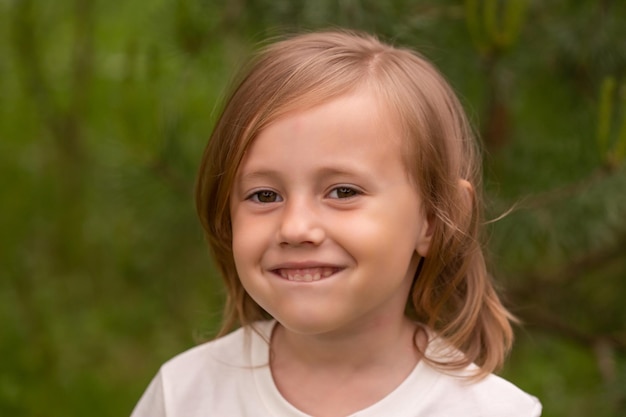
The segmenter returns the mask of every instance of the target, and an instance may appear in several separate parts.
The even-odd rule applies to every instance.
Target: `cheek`
[[[396,222],[397,213],[373,212],[368,215],[336,222],[332,235],[334,239],[361,264],[368,264],[370,268],[380,270],[385,268],[394,269],[403,269],[407,267],[414,252],[416,228],[413,221]]]
[[[272,235],[269,222],[265,221],[260,221],[244,214],[238,213],[235,209],[232,212],[232,246],[234,259],[237,266],[254,261],[258,261],[261,255],[267,246],[270,240]]]
[[[232,246],[234,263],[240,283],[249,294],[254,292],[254,285],[251,286],[251,279],[255,276],[255,272],[262,256],[262,252],[255,243],[247,234],[242,233],[243,228],[237,232],[233,226],[233,237]]]
[[[335,233],[371,250],[393,251],[407,247],[413,249],[420,236],[424,234],[418,208],[412,211],[413,205],[404,205],[375,207],[365,213],[353,217],[347,216],[336,222],[335,229],[342,233]]]
[[[236,210],[231,210],[232,238],[232,242],[233,256],[238,269],[241,262],[249,257],[249,252],[251,251],[250,240],[246,238],[246,234],[247,226],[244,217],[239,215]]]

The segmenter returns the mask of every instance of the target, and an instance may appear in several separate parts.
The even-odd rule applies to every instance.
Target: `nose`
[[[314,202],[303,197],[291,199],[284,204],[278,235],[279,243],[283,246],[293,246],[312,245],[316,246],[322,243],[325,237],[325,233],[321,216]]]

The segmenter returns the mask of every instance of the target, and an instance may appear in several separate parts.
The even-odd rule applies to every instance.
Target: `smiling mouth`
[[[340,270],[336,267],[313,267],[311,268],[299,268],[295,269],[289,268],[283,268],[274,270],[275,273],[281,276],[281,277],[290,281],[305,282],[309,282],[318,281],[329,277]]]

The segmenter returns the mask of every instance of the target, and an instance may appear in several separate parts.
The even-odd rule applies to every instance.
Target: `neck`
[[[412,368],[419,360],[420,356],[415,346],[418,326],[403,316],[400,320],[389,320],[372,323],[346,331],[324,334],[317,334],[311,335],[295,333],[290,331],[278,323],[272,336],[273,366],[281,366],[289,363],[313,369],[325,368],[335,370],[356,371],[383,366],[404,367],[410,363]]]
[[[401,319],[390,323],[385,321],[340,334],[306,335],[291,332],[279,324],[275,327],[271,342],[272,350],[270,365],[276,386],[286,400],[305,413],[322,417],[330,417],[350,415],[373,404],[386,396],[402,383],[415,367],[420,358],[418,351],[415,347],[416,342],[422,352],[425,345],[425,333],[417,330],[416,325],[401,315]]]

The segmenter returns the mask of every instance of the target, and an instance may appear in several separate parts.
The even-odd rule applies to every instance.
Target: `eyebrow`
[[[328,167],[323,167],[316,171],[316,177],[320,178],[324,178],[336,176],[341,176],[352,177],[364,175],[368,173],[358,169],[347,169],[342,167],[326,166]],[[278,179],[281,175],[278,171],[271,169],[260,169],[258,170],[253,170],[243,173],[239,178],[240,183],[260,179]]]
[[[253,170],[249,172],[246,172],[239,176],[239,182],[243,182],[250,181],[258,179],[271,179],[280,177],[279,172],[274,170],[268,169],[262,169],[260,170]]]
[[[332,167],[324,167],[318,171],[317,174],[319,178],[340,177],[351,177],[349,178],[358,177],[365,177],[370,173],[356,168]]]

